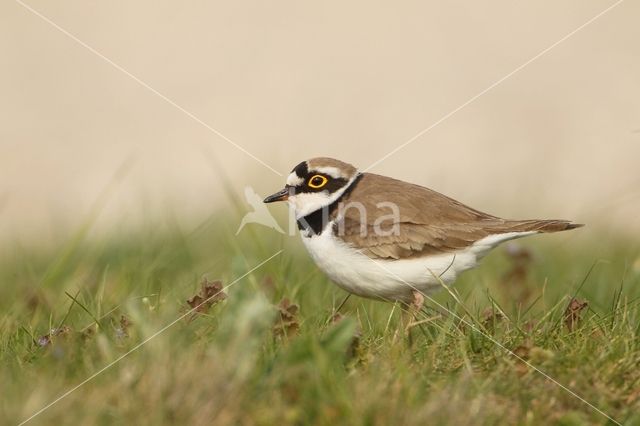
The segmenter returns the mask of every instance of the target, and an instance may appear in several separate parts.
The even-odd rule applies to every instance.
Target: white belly
[[[340,287],[347,291],[363,297],[409,302],[413,299],[412,291],[416,290],[428,294],[442,287],[441,283],[452,284],[459,274],[476,266],[481,258],[491,249],[501,242],[533,233],[513,233],[489,236],[466,249],[453,253],[398,260],[388,260],[372,259],[334,237],[331,232],[326,231],[319,235],[308,237],[303,235],[302,240],[314,261],[323,272]],[[332,226],[327,226],[328,231]]]

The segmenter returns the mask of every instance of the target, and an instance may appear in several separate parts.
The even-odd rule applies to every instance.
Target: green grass
[[[529,238],[520,242],[532,255],[531,261],[515,271],[515,261],[498,248],[479,269],[466,273],[455,286],[459,301],[443,290],[433,298],[453,314],[442,315],[433,301],[423,316],[432,320],[413,330],[412,346],[399,330],[399,306],[351,297],[342,309],[342,320],[332,321],[333,310],[346,295],[317,271],[297,240],[249,225],[237,238],[229,230],[237,225],[218,217],[188,232],[176,226],[159,226],[127,235],[79,237],[45,247],[8,246],[0,255],[0,424],[17,424],[133,349],[138,348],[35,417],[29,424],[474,424],[608,424],[607,418],[502,348],[506,347],[622,424],[640,424],[640,298],[640,249],[622,238],[591,236],[589,228],[561,235]],[[138,345],[187,312],[187,300],[199,291],[202,278],[230,283],[283,248],[283,252],[227,289],[228,298],[193,318],[180,320],[142,346]],[[563,316],[572,297],[589,301],[573,331],[568,329]],[[284,318],[276,305],[286,297],[300,309]],[[52,329],[64,329],[48,343],[41,339]]]

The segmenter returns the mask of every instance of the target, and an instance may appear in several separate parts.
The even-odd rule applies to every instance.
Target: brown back
[[[451,252],[466,248],[482,238],[495,234],[530,231],[541,232],[557,232],[581,226],[564,220],[505,220],[474,209],[430,189],[376,174],[364,173],[354,189],[346,194],[342,201],[344,203],[355,202],[362,203],[367,213],[363,224],[359,210],[350,207],[344,211],[344,221],[336,227],[341,231],[344,241],[361,249],[363,253],[372,258],[389,259],[399,259]],[[380,222],[382,231],[390,231],[393,224],[397,223],[399,231],[385,236],[375,232],[374,225],[381,216],[387,217],[386,221]],[[399,209],[399,221],[391,221],[391,208],[378,205],[385,202],[394,203]]]

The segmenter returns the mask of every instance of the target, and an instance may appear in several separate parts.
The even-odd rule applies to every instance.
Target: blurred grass
[[[13,246],[0,254],[0,424],[18,424],[188,311],[187,300],[199,291],[202,278],[219,279],[227,285],[284,247],[284,252],[226,290],[228,298],[191,321],[181,320],[30,421],[30,424],[394,424],[607,424],[607,419],[452,315],[438,315],[433,302],[427,315],[435,319],[413,330],[413,345],[394,337],[399,327],[399,309],[393,305],[352,297],[342,309],[342,320],[332,321],[333,310],[346,295],[323,276],[307,256],[297,238],[289,238],[251,224],[235,237],[236,220],[218,215],[187,232],[174,223],[96,238],[75,238],[45,248]],[[497,249],[479,269],[466,273],[455,287],[464,308],[444,291],[433,298],[466,321],[480,324],[492,337],[623,424],[640,424],[640,314],[640,250],[637,243],[620,238],[563,235],[524,239],[517,250]],[[567,329],[562,315],[572,297],[589,301],[574,330]],[[282,328],[283,316],[276,305],[285,297],[300,307],[290,318],[295,326]]]

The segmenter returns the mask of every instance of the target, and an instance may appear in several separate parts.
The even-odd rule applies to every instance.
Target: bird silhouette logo
[[[246,224],[259,224],[275,230],[280,233],[284,234],[285,233],[270,213],[263,201],[263,197],[259,196],[251,187],[247,186],[244,192],[246,201],[254,210],[245,214],[236,233],[237,236]]]

